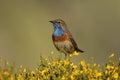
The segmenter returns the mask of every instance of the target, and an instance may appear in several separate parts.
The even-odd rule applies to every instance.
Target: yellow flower
[[[35,72],[33,71],[31,71],[31,74],[35,74]]]
[[[41,75],[45,75],[43,74],[47,71],[43,70],[41,71]]]
[[[10,64],[8,63],[10,62],[6,61],[6,65]]]
[[[97,69],[95,70],[94,71],[96,79],[97,77],[101,77],[102,76],[102,72],[99,72]]]
[[[111,67],[112,66],[108,65],[106,67],[109,71]]]
[[[111,66],[111,69],[114,69],[114,66]]]
[[[62,76],[61,80],[66,80],[64,76]]]
[[[85,61],[81,61],[80,63],[83,67],[84,66],[86,65]]]
[[[78,67],[75,65],[73,65],[73,68],[76,69]]]
[[[3,75],[8,76],[11,74],[7,71],[6,70],[3,74]]]
[[[100,64],[96,65],[99,67],[100,67]]]
[[[17,80],[23,80],[23,78],[21,74],[19,74],[17,78]]]
[[[94,66],[95,68],[96,64],[95,62],[93,66]]]
[[[119,75],[116,71],[113,76],[115,79],[118,79]]]
[[[72,55],[77,56],[80,54],[78,52],[74,51],[74,54]]]
[[[71,80],[75,80],[72,74],[71,77],[70,75]]]
[[[68,55],[71,57],[74,55],[72,54]]]
[[[37,68],[34,69],[37,71],[39,71],[39,69]]]
[[[70,62],[68,60],[64,60],[64,65],[68,65]]]
[[[71,68],[75,68],[73,69],[77,68],[76,64],[75,66],[74,63],[69,64],[73,67]]]
[[[51,65],[50,61],[49,63],[48,61],[48,65]]]
[[[26,73],[27,71],[26,67],[25,69],[24,67],[23,72]]]
[[[106,68],[106,69],[110,70],[111,68],[113,71],[114,67],[114,66],[107,65]]]
[[[81,74],[84,72],[81,70],[80,73]]]
[[[79,70],[76,70],[72,72],[72,75],[78,75],[79,74]]]
[[[95,75],[98,77],[102,76],[102,74],[103,73],[99,72]]]
[[[20,65],[20,69],[21,68],[24,66]]]
[[[113,53],[108,57],[111,58],[115,56],[115,54]]]
[[[49,59],[45,58],[46,61]]]
[[[51,51],[52,56],[54,53],[54,51]]]
[[[14,80],[14,78],[12,76],[7,79],[8,80]]]
[[[111,80],[109,76],[107,79],[107,80]]]
[[[42,76],[47,72],[50,70],[47,68],[43,70],[42,69],[41,74]]]
[[[75,64],[73,62],[69,65],[73,66]]]

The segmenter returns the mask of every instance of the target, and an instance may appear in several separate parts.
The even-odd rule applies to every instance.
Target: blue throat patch
[[[54,25],[53,23],[54,29],[53,36],[55,37],[59,37],[63,35],[64,33],[64,32],[60,26],[60,25],[55,23]]]

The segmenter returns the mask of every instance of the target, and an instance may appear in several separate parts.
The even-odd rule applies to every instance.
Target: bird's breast
[[[67,33],[65,33],[61,36],[55,37],[53,36],[52,38],[54,42],[62,42],[68,39],[68,37]]]

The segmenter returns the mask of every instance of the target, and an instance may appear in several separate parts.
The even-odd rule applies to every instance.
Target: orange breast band
[[[65,33],[61,36],[59,37],[55,37],[51,38],[53,39],[53,41],[57,42],[61,42],[66,40],[68,38],[67,33]]]

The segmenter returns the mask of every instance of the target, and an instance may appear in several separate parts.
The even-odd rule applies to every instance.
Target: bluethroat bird
[[[65,53],[65,57],[70,54],[74,52],[74,51],[83,53],[85,51],[80,50],[77,45],[71,34],[67,28],[67,26],[63,20],[59,19],[54,19],[56,20],[50,21],[53,25],[54,29],[52,36],[52,39],[55,46],[58,51]]]

